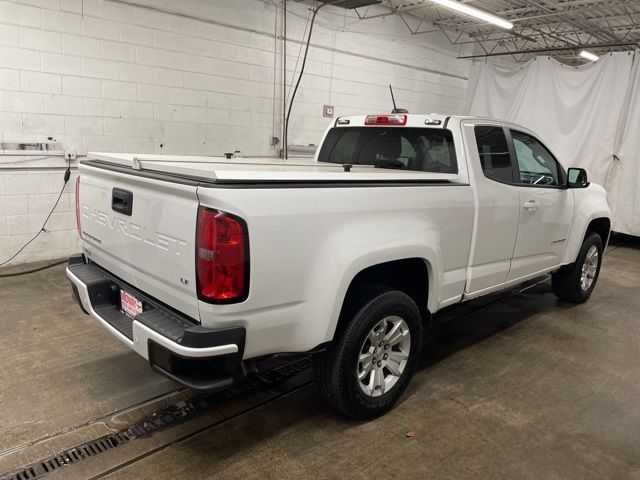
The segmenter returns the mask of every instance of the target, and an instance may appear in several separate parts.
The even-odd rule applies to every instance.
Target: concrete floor
[[[558,303],[546,281],[518,293],[496,295],[446,310],[439,320],[450,320],[435,328],[411,385],[396,408],[384,417],[364,424],[339,417],[321,402],[313,384],[303,377],[289,390],[256,393],[195,420],[71,466],[45,478],[83,478],[106,475],[110,478],[333,478],[409,477],[449,478],[640,479],[640,252],[640,241],[623,237],[615,240],[606,257],[597,288],[590,302],[577,306]],[[1,329],[0,346],[5,356],[0,371],[0,473],[55,452],[60,445],[70,446],[102,434],[113,426],[96,420],[141,404],[164,394],[189,396],[188,392],[173,393],[177,387],[148,370],[147,364],[79,311],[71,299],[62,266],[44,272],[0,281]]]

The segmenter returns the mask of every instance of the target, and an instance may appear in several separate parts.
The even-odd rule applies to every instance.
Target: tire
[[[574,303],[583,303],[589,298],[597,282],[603,257],[603,245],[601,237],[597,233],[591,232],[586,237],[579,252],[575,263],[569,266],[564,267],[552,275],[552,289],[556,296],[562,300]],[[597,256],[594,264],[594,251]],[[582,277],[586,274],[586,279]]]
[[[405,293],[382,286],[370,285],[351,299],[352,312],[348,323],[326,350],[314,355],[313,368],[315,380],[324,401],[345,415],[360,420],[376,417],[390,410],[405,390],[413,373],[420,351],[422,332],[422,323],[419,310],[414,301]],[[363,373],[362,381],[357,377]]]

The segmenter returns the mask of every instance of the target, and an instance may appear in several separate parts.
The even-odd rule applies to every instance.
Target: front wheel
[[[555,294],[562,300],[577,303],[585,302],[590,296],[596,284],[598,278],[603,256],[603,244],[600,235],[592,232],[585,239],[579,252],[575,263],[569,267],[565,267],[552,275],[552,287]]]
[[[409,383],[420,350],[422,331],[421,317],[418,308],[413,300],[402,292],[379,286],[372,286],[364,298],[354,299],[362,304],[338,338],[324,351],[314,356],[314,373],[317,385],[325,401],[345,415],[358,419],[366,419],[380,415],[391,409]]]

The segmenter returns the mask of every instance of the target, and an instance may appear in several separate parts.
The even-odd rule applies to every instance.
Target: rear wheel
[[[552,277],[552,287],[554,292],[560,299],[571,302],[577,303],[581,303],[587,300],[595,287],[598,278],[603,256],[603,245],[601,237],[596,233],[592,232],[585,238],[575,263],[556,272]]]
[[[365,296],[358,296],[359,306],[340,336],[336,338],[326,351],[317,354],[314,358],[314,373],[318,387],[325,401],[344,414],[357,419],[364,419],[378,416],[390,410],[401,395],[409,382],[419,353],[422,333],[421,317],[415,302],[403,292],[380,286],[370,286]]]

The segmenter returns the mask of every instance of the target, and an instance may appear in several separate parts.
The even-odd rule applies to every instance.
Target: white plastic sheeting
[[[613,230],[640,236],[640,67],[640,55],[625,53],[613,53],[602,57],[599,61],[578,67],[567,66],[547,57],[539,57],[516,69],[508,69],[485,63],[475,63],[472,69],[467,94],[466,112],[471,115],[495,118],[522,125],[537,133],[565,167],[578,166],[587,169],[590,180],[606,187],[614,215]]]
[[[613,230],[634,235],[640,235],[640,52],[636,52],[636,59],[634,63],[623,110],[621,114],[615,148],[615,158],[608,176],[606,184],[609,200],[613,213],[614,221]]]

